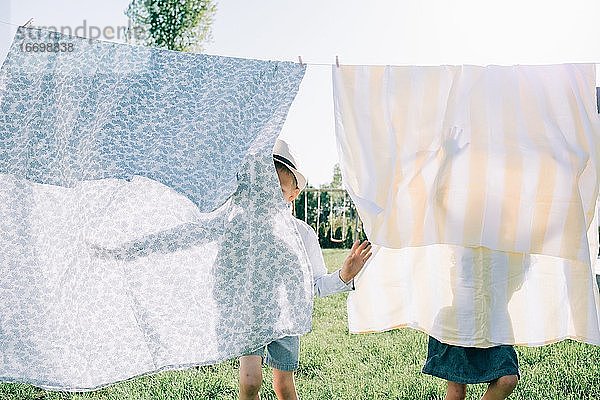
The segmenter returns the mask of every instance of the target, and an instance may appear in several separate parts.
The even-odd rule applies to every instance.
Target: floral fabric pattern
[[[0,75],[0,380],[30,383],[47,389],[92,390],[119,381],[157,371],[219,362],[245,353],[282,336],[305,334],[311,327],[312,280],[307,256],[291,215],[282,198],[272,159],[272,149],[304,74],[304,67],[293,63],[251,60],[177,52],[83,39],[32,28],[19,28]],[[29,52],[27,43],[46,43],[48,51]]]

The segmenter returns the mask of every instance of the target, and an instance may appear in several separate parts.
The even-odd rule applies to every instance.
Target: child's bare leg
[[[455,382],[447,381],[447,390],[445,400],[462,400],[466,398],[466,391],[467,385]]]
[[[239,375],[239,400],[258,400],[260,395],[258,395],[262,382],[262,356],[249,355],[240,357],[239,362],[240,362]]]
[[[273,368],[273,387],[278,399],[281,400],[296,400],[298,399],[296,391],[295,386],[293,371],[284,371]]]
[[[486,392],[482,398],[482,400],[503,400],[507,398],[512,392],[515,388],[518,382],[518,377],[515,375],[506,375],[508,376],[503,376],[496,380],[490,383]]]

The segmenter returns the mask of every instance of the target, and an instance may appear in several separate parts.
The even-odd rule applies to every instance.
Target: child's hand
[[[359,241],[357,239],[354,243],[349,254],[345,260],[340,272],[340,278],[347,283],[351,281],[361,270],[366,262],[371,256],[371,244],[366,240],[359,245]]]

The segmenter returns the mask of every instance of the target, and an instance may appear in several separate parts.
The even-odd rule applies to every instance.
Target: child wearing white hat
[[[240,399],[259,399],[258,393],[262,382],[262,368],[263,356],[265,363],[273,368],[273,382],[274,390],[279,400],[297,399],[293,373],[298,368],[299,354],[299,336],[289,336],[274,341],[265,346],[240,358]],[[321,297],[354,289],[353,281],[371,255],[371,245],[366,241],[360,243],[356,241],[341,268],[332,273],[327,273],[316,233],[309,225],[299,219],[295,219],[298,231],[306,248],[312,266],[315,295]],[[305,187],[307,182],[303,174],[299,171],[297,162],[285,141],[278,139],[273,150],[273,156],[276,169],[285,201],[289,203],[293,202]]]

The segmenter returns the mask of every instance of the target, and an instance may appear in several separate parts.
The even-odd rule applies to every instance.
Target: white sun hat
[[[298,166],[297,159],[291,151],[288,144],[282,139],[277,139],[273,151],[273,158],[288,167],[295,177],[297,182],[298,187],[301,191],[306,187],[307,181],[303,174],[298,170]]]

